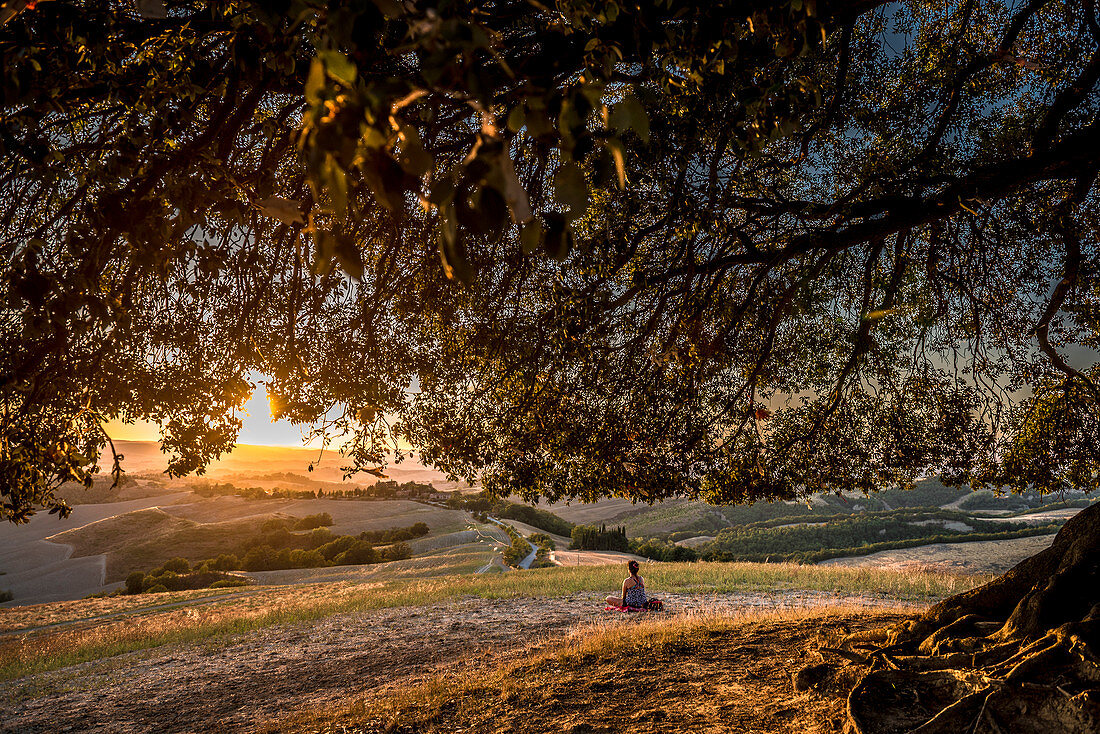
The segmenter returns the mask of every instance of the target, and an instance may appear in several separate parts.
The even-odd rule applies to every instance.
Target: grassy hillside
[[[320,583],[288,587],[263,587],[201,597],[216,600],[203,606],[198,614],[186,607],[134,616],[132,605],[127,616],[98,625],[36,636],[32,645],[16,638],[0,644],[0,680],[173,643],[221,638],[288,623],[306,622],[346,612],[436,604],[462,598],[513,599],[563,597],[584,593],[600,596],[621,586],[623,568],[613,566],[561,567],[499,574],[431,576],[440,564],[412,559],[371,568],[377,575],[354,582]],[[989,579],[983,576],[776,564],[719,563],[711,564],[647,564],[642,571],[654,593],[692,593],[717,594],[748,591],[777,592],[800,589],[834,593],[879,595],[894,599],[937,599],[972,587]],[[66,603],[72,617],[81,618],[81,604],[94,604],[98,614],[106,614],[102,600]],[[196,599],[196,591],[156,595],[160,604]],[[452,562],[466,571],[477,559],[462,557],[452,548]],[[12,610],[0,609],[0,627]]]
[[[878,551],[927,544],[1007,539],[1055,533],[1060,526],[1060,520],[1033,526],[1022,522],[995,522],[945,510],[903,509],[894,511],[826,516],[807,516],[807,521],[797,522],[782,519],[763,521],[720,531],[714,540],[696,548],[702,557],[709,559],[754,561],[772,560],[814,563],[830,558],[860,555]]]
[[[251,501],[233,497],[220,497],[126,513],[53,535],[50,540],[74,546],[74,557],[106,554],[108,582],[120,581],[133,571],[148,571],[175,557],[182,557],[193,563],[225,553],[242,554],[242,543],[258,534],[266,521],[281,517],[300,517],[328,512],[336,523],[329,529],[335,534],[355,534],[424,522],[429,526],[432,537],[463,530],[467,527],[466,514],[410,501],[293,500]]]
[[[853,496],[824,494],[813,497],[810,501],[786,502],[758,502],[746,505],[715,506],[702,502],[684,499],[672,500],[655,505],[637,504],[621,498],[606,499],[593,504],[559,503],[546,506],[549,510],[569,521],[578,524],[625,526],[629,537],[662,537],[674,534],[673,540],[702,535],[714,535],[724,529],[769,520],[788,518],[793,522],[819,515],[849,514],[921,507],[937,508],[965,497],[970,492],[946,487],[936,479],[919,480],[913,490],[893,489],[867,496],[857,495]],[[1006,499],[1006,507],[1013,503]]]
[[[63,484],[55,491],[55,495],[72,505],[110,503],[163,495],[179,490],[167,488],[166,483],[151,482],[143,480],[137,480],[125,475],[119,486],[112,488],[113,480],[109,477],[97,476],[89,489],[78,483],[70,482]]]
[[[335,711],[329,707],[286,717],[265,729],[269,732],[444,732],[467,731],[581,732],[658,731],[667,734],[693,734],[712,731],[821,733],[835,731],[830,722],[841,719],[845,699],[792,690],[791,675],[808,649],[832,642],[847,633],[898,622],[904,618],[899,612],[840,607],[820,610],[751,611],[733,616],[695,616],[649,619],[623,625],[589,625],[562,639],[527,646],[521,654],[462,664],[461,669],[436,673],[412,686],[394,686]]]
[[[133,571],[146,571],[178,556],[193,562],[238,550],[243,538],[257,534],[264,521],[275,516],[271,514],[213,523],[201,523],[171,515],[158,507],[115,516],[75,529],[56,534],[49,540],[74,546],[74,557],[105,554],[107,559],[107,582],[120,581]]]

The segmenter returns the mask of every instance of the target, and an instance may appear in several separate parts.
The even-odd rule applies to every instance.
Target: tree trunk
[[[1100,504],[1093,504],[1066,522],[1050,548],[1024,561],[999,578],[935,605],[920,617],[885,630],[851,636],[844,641],[844,657],[864,666],[865,673],[848,696],[847,734],[923,734],[965,732],[969,734],[1047,734],[1051,732],[1100,732]]]

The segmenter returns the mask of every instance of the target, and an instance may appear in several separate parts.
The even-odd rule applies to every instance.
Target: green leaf
[[[431,203],[438,207],[450,205],[454,198],[455,194],[455,187],[453,179],[449,176],[440,176],[432,182],[428,198]]]
[[[305,96],[308,103],[314,105],[321,101],[322,93],[326,85],[325,69],[323,61],[319,58],[314,58],[311,63],[310,70],[305,87]]]
[[[399,128],[401,143],[401,165],[407,172],[417,177],[421,177],[433,168],[434,160],[431,155],[424,150],[419,134],[415,127],[403,124]]]
[[[568,152],[571,152],[576,143],[577,137],[584,133],[584,122],[580,116],[573,101],[568,98],[562,98],[560,111],[557,122],[562,148]]]
[[[552,213],[544,216],[546,230],[543,245],[545,250],[550,256],[559,261],[563,261],[568,255],[573,245],[572,233],[568,227],[564,217],[556,213]]]
[[[135,0],[135,8],[139,16],[148,19],[166,19],[168,16],[165,4],[162,0]]]
[[[643,106],[633,95],[627,95],[613,108],[609,118],[609,122],[612,128],[621,131],[629,129],[634,131],[644,143],[649,143],[650,129],[649,118]]]
[[[493,157],[492,166],[488,180],[490,184],[502,195],[516,223],[523,224],[531,220],[533,216],[527,192],[519,180],[514,168],[513,162],[505,148]]]
[[[365,161],[361,168],[364,180],[378,201],[392,212],[398,215],[403,215],[405,202],[404,197],[407,190],[407,175],[396,161],[383,151],[373,151]]]
[[[480,229],[494,241],[499,239],[510,222],[509,209],[502,195],[494,187],[484,186],[478,192],[476,198],[476,209],[480,217]]]
[[[253,202],[257,209],[266,216],[272,217],[287,225],[305,224],[298,201],[272,196]]]
[[[558,202],[568,207],[568,218],[573,221],[583,215],[588,206],[588,190],[583,171],[577,163],[567,163],[559,168],[555,176],[555,197]]]
[[[453,207],[448,206],[440,209],[441,225],[439,251],[445,275],[450,279],[466,284],[472,280],[473,271],[469,263],[466,250],[461,240]]]
[[[542,246],[544,234],[542,224],[537,218],[522,227],[520,231],[520,239],[521,249],[523,253],[529,255],[535,252]]]
[[[333,156],[328,155],[321,171],[321,179],[332,200],[333,208],[336,213],[342,214],[346,211],[348,190],[346,173]]]
[[[361,141],[361,147],[368,149],[376,149],[388,145],[389,141],[387,135],[374,126],[368,126],[363,134]]]
[[[350,237],[343,235],[334,235],[335,243],[335,255],[343,271],[357,280],[361,280],[364,273],[364,266],[359,249]]]
[[[356,66],[347,56],[338,51],[330,50],[320,52],[319,56],[322,60],[329,76],[349,86],[353,86],[358,78]]]
[[[611,156],[614,161],[618,185],[620,189],[625,189],[626,183],[626,175],[622,141],[615,137],[611,137],[605,141],[605,145]]]
[[[315,275],[319,275],[330,272],[332,267],[332,260],[335,253],[336,241],[332,234],[326,231],[319,231],[315,233],[315,241],[314,262],[312,267],[312,271]]]
[[[374,4],[383,15],[388,18],[398,18],[404,16],[405,12],[402,6],[395,0],[371,0]]]
[[[517,104],[511,111],[508,116],[506,124],[509,129],[513,132],[519,132],[523,127],[525,123],[525,114],[522,104]]]

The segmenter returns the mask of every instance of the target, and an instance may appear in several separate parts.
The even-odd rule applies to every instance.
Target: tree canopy
[[[91,481],[108,419],[158,420],[173,473],[195,472],[234,444],[239,410],[260,374],[281,415],[328,435],[350,434],[348,469],[379,470],[400,444],[415,446],[423,460],[499,491],[551,499],[619,494],[647,501],[681,495],[723,502],[902,484],[932,473],[952,483],[1052,490],[1096,485],[1100,466],[1100,369],[1100,255],[1095,178],[1100,166],[1100,29],[1092,2],[963,0],[958,2],[621,0],[158,2],[9,0],[0,7],[3,104],[0,110],[0,251],[3,255],[0,400],[2,517],[22,522],[37,508],[68,512],[51,490],[64,480]]]

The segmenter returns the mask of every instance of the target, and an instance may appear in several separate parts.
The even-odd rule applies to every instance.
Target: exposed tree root
[[[918,618],[887,629],[850,636],[836,647],[820,649],[832,671],[817,666],[814,688],[826,689],[830,680],[850,679],[857,670],[861,676],[848,695],[846,734],[1049,734],[1053,732],[1100,732],[1100,505],[1091,506],[1066,523],[1049,549],[1026,560],[989,584],[940,602]]]

